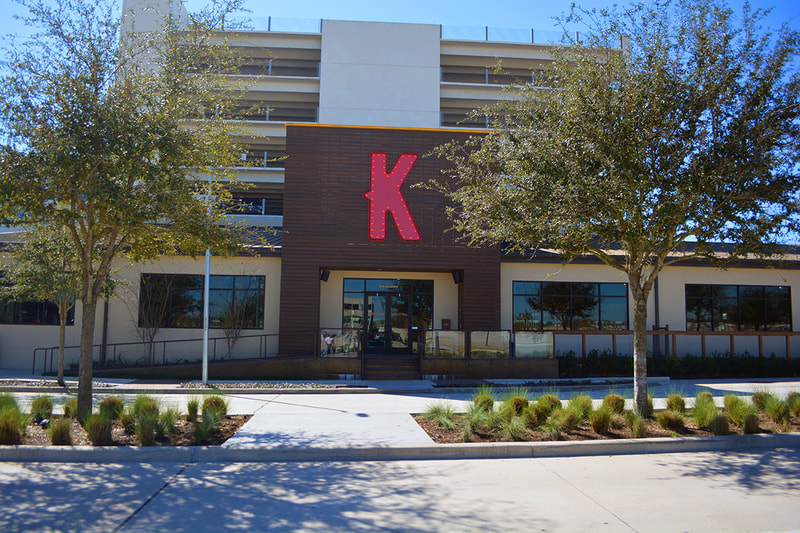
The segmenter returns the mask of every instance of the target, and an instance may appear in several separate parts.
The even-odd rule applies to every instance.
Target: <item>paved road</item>
[[[800,452],[796,450],[778,449],[758,452],[677,454],[535,459],[364,462],[84,464],[0,463],[0,531],[119,531],[123,532],[284,531],[631,531],[645,532],[800,531]]]

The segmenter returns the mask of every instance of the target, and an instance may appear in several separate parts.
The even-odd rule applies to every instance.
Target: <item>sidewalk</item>
[[[473,388],[438,388],[432,381],[341,381],[314,382],[327,388],[302,388],[303,382],[291,382],[292,389],[241,389],[221,392],[230,400],[230,414],[252,415],[252,419],[221,447],[151,448],[143,449],[113,448],[105,450],[46,447],[33,449],[24,447],[0,450],[0,460],[95,461],[233,461],[361,459],[398,459],[504,457],[529,457],[723,450],[785,446],[800,447],[800,435],[759,435],[697,439],[649,439],[645,441],[615,441],[436,445],[409,415],[424,412],[432,403],[445,402],[461,412],[472,398]],[[747,396],[758,390],[768,390],[782,397],[792,390],[800,391],[800,379],[760,380],[671,380],[664,378],[650,378],[650,388],[656,408],[663,408],[667,394],[678,391],[690,400],[700,390],[711,390],[720,406],[725,393]],[[163,404],[185,410],[188,400],[204,392],[182,389],[179,382],[160,383],[105,379],[96,381],[94,401],[115,393],[131,401],[136,394],[145,393],[158,397]],[[598,406],[604,396],[612,392],[631,398],[632,387],[625,383],[604,385],[600,381],[575,387],[574,381],[565,382],[564,388],[546,385],[539,389],[531,387],[531,394],[556,393],[563,401],[579,394],[589,394]],[[15,393],[23,407],[44,390],[55,399],[57,413],[69,395],[63,388],[45,389],[31,387]],[[0,380],[41,380],[36,376],[0,370]],[[66,382],[73,395],[78,381],[70,377]],[[498,388],[504,385],[517,386],[511,379],[493,383]],[[287,384],[279,380],[274,385]]]

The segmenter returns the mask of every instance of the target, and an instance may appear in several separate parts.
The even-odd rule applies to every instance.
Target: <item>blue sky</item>
[[[537,30],[555,30],[553,18],[569,10],[570,2],[559,0],[552,1],[488,0],[405,0],[397,1],[375,0],[292,0],[272,1],[246,0],[246,5],[252,12],[249,16],[256,18],[271,16],[280,18],[358,20],[441,24],[449,26],[486,26],[502,28],[533,28]],[[787,21],[794,29],[800,30],[800,2],[796,0],[755,0],[750,4],[754,7],[774,7],[774,11],[767,21],[767,26],[776,27]],[[0,0],[0,6],[5,14],[0,20],[0,36],[21,31],[19,24],[8,15],[19,13],[20,9],[13,0]],[[587,0],[578,3],[587,8],[608,6],[613,3],[600,0]],[[206,3],[202,0],[184,0],[189,10],[195,10]],[[738,10],[743,0],[731,0],[730,5]]]

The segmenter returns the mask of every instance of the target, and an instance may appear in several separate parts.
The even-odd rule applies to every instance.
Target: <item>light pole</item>
[[[210,276],[210,247],[206,248],[205,259],[204,288],[203,295],[203,340],[202,363],[202,385],[208,385],[208,355],[209,333],[209,298]],[[208,214],[211,214],[211,192],[212,172],[209,168],[209,182],[206,197]]]

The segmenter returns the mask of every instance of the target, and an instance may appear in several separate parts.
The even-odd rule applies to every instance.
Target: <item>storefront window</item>
[[[194,328],[202,328],[203,292],[203,275],[168,274],[142,274],[140,290],[139,313],[139,327]],[[239,329],[263,329],[264,313],[265,276],[232,276],[212,275],[210,279],[209,292],[209,327],[216,329],[234,328]]]
[[[628,321],[627,284],[621,283],[532,282],[524,281],[514,281],[513,286],[513,326],[515,330],[628,330]]]
[[[731,285],[687,284],[685,288],[686,304],[686,328],[690,331],[790,331],[792,326],[791,311],[791,296],[789,287],[775,286],[743,286]]]

